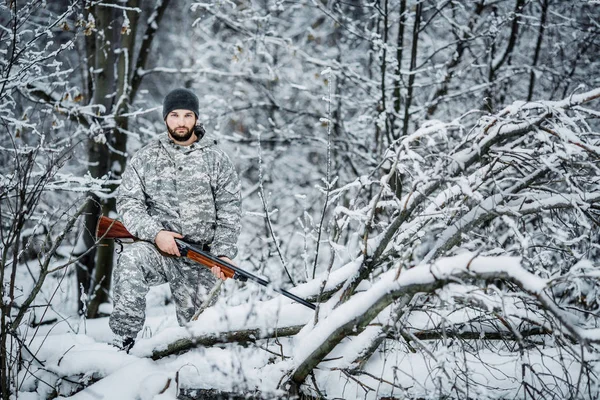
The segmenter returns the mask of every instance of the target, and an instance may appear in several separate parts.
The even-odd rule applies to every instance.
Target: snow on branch
[[[343,338],[353,333],[360,332],[377,317],[379,313],[399,298],[425,292],[430,293],[450,283],[472,281],[486,279],[503,279],[514,283],[524,292],[536,299],[544,310],[561,322],[560,331],[584,345],[591,343],[600,343],[600,336],[597,329],[586,329],[578,325],[570,313],[560,308],[546,292],[548,288],[548,281],[529,272],[520,265],[520,259],[516,257],[479,257],[471,253],[465,253],[457,256],[440,259],[431,264],[423,264],[406,270],[400,265],[380,276],[377,282],[367,291],[355,294],[350,300],[329,312],[318,324],[303,331],[296,342],[294,355],[295,367],[290,383],[301,384],[307,376],[340,342]]]
[[[501,246],[494,235],[485,234],[482,230],[496,227],[506,230],[502,223],[507,216],[529,224],[549,210],[559,211],[570,219],[576,214],[587,217],[575,219],[574,228],[595,219],[593,211],[598,199],[595,189],[599,172],[595,162],[599,155],[597,139],[583,118],[572,108],[599,98],[600,89],[595,89],[558,102],[542,101],[528,103],[516,102],[493,115],[483,117],[472,127],[457,128],[456,120],[450,124],[430,123],[399,141],[397,151],[388,150],[389,154],[395,154],[396,170],[402,177],[402,186],[407,189],[400,199],[390,199],[389,195],[380,196],[369,206],[369,210],[378,210],[376,221],[371,221],[364,209],[337,208],[338,212],[350,217],[368,230],[375,230],[361,250],[366,255],[364,264],[342,294],[341,301],[346,301],[360,283],[389,257],[403,256],[413,259],[412,264],[421,260],[431,260],[443,255],[473,238],[473,248],[492,250]],[[362,176],[356,182],[369,182],[368,176]],[[548,242],[537,235],[535,242]],[[383,179],[380,183],[383,189],[388,183]],[[389,188],[386,193],[394,193]]]
[[[289,386],[296,387],[349,336],[362,332],[371,324],[382,323],[381,328],[368,339],[354,362],[346,364],[363,366],[389,335],[390,329],[399,329],[404,340],[416,340],[415,331],[399,328],[412,313],[406,310],[407,303],[417,311],[428,308],[416,294],[449,291],[452,283],[479,285],[483,282],[503,282],[496,295],[505,305],[510,297],[524,296],[528,299],[524,314],[516,307],[495,309],[496,316],[520,344],[523,337],[515,326],[524,324],[547,333],[551,331],[587,348],[600,342],[596,320],[588,310],[598,310],[598,303],[585,300],[598,295],[598,278],[586,272],[570,287],[553,281],[582,258],[594,259],[600,255],[596,243],[600,238],[591,227],[598,224],[598,138],[574,108],[600,97],[600,90],[595,89],[559,102],[514,103],[494,115],[482,117],[474,126],[456,130],[456,124],[431,123],[399,141],[388,152],[393,170],[402,175],[404,191],[400,199],[395,199],[393,190],[386,188],[390,171],[378,182],[381,188],[376,197],[364,199],[360,208],[340,207],[336,209],[339,220],[346,221],[350,218],[370,235],[362,248],[363,262],[338,293],[320,311],[319,324],[305,328],[297,337],[294,369],[290,374]],[[365,175],[340,190],[353,191],[376,183],[371,175]],[[473,304],[466,304],[467,309],[479,309]],[[445,306],[452,310],[458,306],[451,304]]]

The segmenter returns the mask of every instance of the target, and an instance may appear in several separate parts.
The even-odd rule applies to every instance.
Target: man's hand
[[[212,273],[219,279],[224,280],[228,279],[218,266],[215,266],[211,268]],[[220,259],[235,266],[237,266],[237,264],[229,258],[225,256],[222,256],[218,258]]]
[[[156,246],[163,252],[169,254],[180,257],[180,253],[176,244],[174,238],[184,238],[181,234],[174,232],[162,230],[156,235],[155,242]]]

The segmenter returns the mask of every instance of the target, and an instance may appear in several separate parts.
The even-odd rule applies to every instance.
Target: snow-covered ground
[[[87,320],[68,315],[70,304],[54,303],[54,311],[46,312],[45,319],[58,321],[29,329],[23,356],[27,366],[19,375],[19,399],[73,398],[78,399],[174,399],[182,389],[193,395],[194,388],[240,394],[260,392],[264,398],[286,397],[283,384],[288,376],[341,319],[358,316],[361,307],[355,304],[355,311],[329,308],[336,299],[324,304],[319,324],[314,325],[314,312],[270,291],[250,286],[240,288],[236,282],[228,281],[218,302],[185,327],[177,326],[174,309],[166,284],[153,288],[148,295],[146,324],[129,355],[111,345],[114,337],[108,326],[108,318]],[[375,321],[360,334],[346,338],[321,362],[304,390],[313,395],[322,394],[328,398],[373,399],[387,396],[417,398],[464,397],[497,399],[520,397],[526,393],[553,393],[558,398],[573,397],[572,385],[582,387],[577,398],[594,398],[598,393],[597,375],[600,371],[597,353],[583,347],[553,346],[551,339],[546,346],[511,350],[504,344],[481,340],[424,342],[414,341],[411,348],[401,340],[388,340],[369,360],[362,372],[353,376],[347,374],[349,364],[379,330]],[[407,326],[424,328],[470,320],[477,313],[472,310],[445,310],[441,307],[434,312],[416,311],[406,322]],[[368,303],[369,296],[407,282],[427,279],[427,269],[414,270],[395,282],[371,286],[350,302]],[[168,346],[178,341],[189,341],[194,339],[211,341],[210,346],[199,345],[179,354],[163,356]],[[255,340],[238,343],[221,343],[216,339],[226,333],[253,330]],[[470,267],[474,271],[490,268],[511,269],[516,263],[500,259],[496,263],[475,262]],[[350,263],[332,277],[330,285],[356,269],[356,263]],[[296,327],[296,336],[275,338],[273,331],[288,327]],[[316,285],[312,282],[293,290],[300,295],[313,293]],[[590,362],[592,374],[584,374],[578,356]],[[460,284],[447,290],[456,295],[471,290]],[[443,273],[458,257],[440,264],[436,273]],[[389,307],[380,313],[381,323],[390,312]],[[595,378],[595,391],[584,391]],[[237,294],[248,301],[231,301]],[[470,378],[469,384],[460,383],[466,375]]]

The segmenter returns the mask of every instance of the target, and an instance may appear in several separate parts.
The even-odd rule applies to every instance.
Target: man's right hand
[[[181,234],[165,230],[161,230],[155,237],[155,244],[162,252],[173,255],[180,257],[180,254],[174,238],[184,238]]]

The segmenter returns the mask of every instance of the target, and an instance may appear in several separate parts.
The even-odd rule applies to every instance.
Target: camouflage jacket
[[[117,194],[117,210],[128,230],[140,239],[153,242],[159,231],[164,229],[182,234],[186,240],[199,244],[211,244],[211,253],[218,256],[226,256],[232,258],[237,254],[237,241],[240,231],[241,206],[240,183],[234,167],[230,159],[217,145],[216,139],[207,133],[202,139],[189,146],[179,146],[172,142],[166,135],[150,143],[137,152],[129,161]]]

